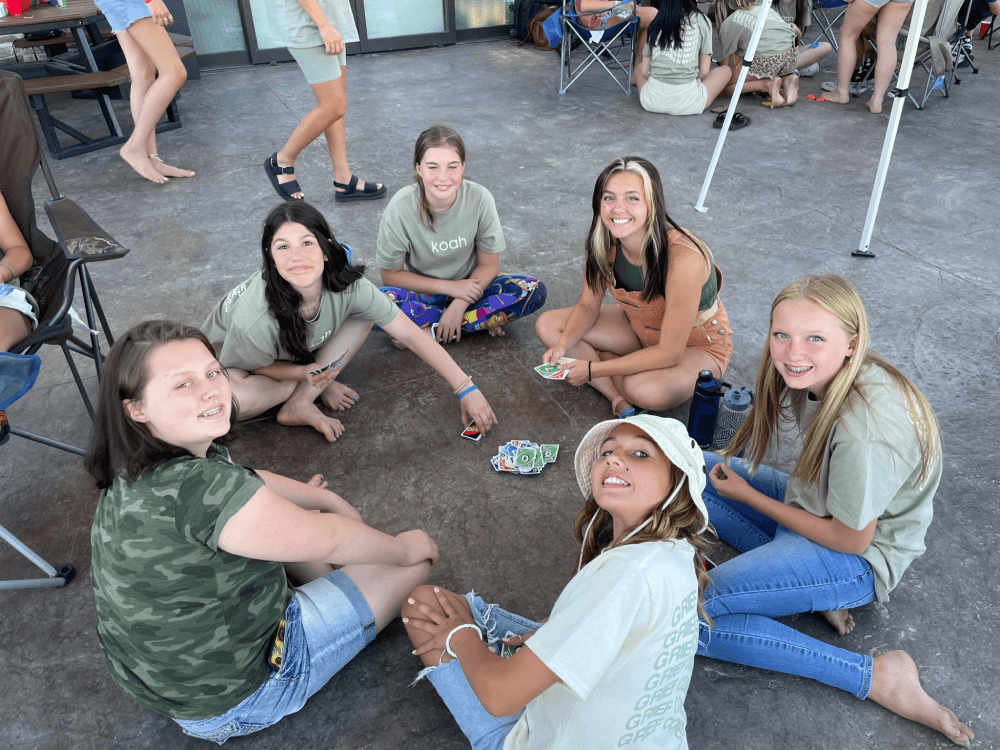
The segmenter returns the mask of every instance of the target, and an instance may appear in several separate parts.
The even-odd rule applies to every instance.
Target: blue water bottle
[[[708,449],[712,442],[718,411],[719,400],[723,393],[723,386],[729,385],[715,380],[711,370],[704,370],[699,373],[691,403],[687,427],[689,435],[704,449]]]

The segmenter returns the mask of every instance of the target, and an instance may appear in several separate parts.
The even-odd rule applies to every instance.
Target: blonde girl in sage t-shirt
[[[464,179],[465,145],[458,133],[448,126],[436,125],[420,133],[415,147],[414,166],[417,173],[416,184],[405,187],[392,198],[383,215],[378,233],[376,262],[381,271],[382,289],[419,328],[430,327],[436,339],[443,343],[460,340],[462,333],[488,330],[493,336],[502,335],[501,325],[530,314],[543,305],[547,295],[543,283],[533,278],[499,273],[499,253],[506,247],[493,196],[482,186]]]
[[[756,381],[757,402],[722,456],[706,454],[710,483],[703,496],[713,525],[722,539],[743,553],[711,570],[705,609],[712,623],[711,632],[703,625],[698,653],[709,657],[810,678],[876,702],[898,714],[938,730],[955,743],[967,746],[973,734],[951,711],[935,702],[920,686],[916,665],[905,651],[889,651],[873,656],[851,652],[805,635],[776,619],[794,614],[816,611],[842,636],[856,626],[849,610],[875,600],[886,601],[910,563],[925,551],[924,537],[933,515],[932,502],[941,477],[942,455],[937,423],[926,399],[913,383],[868,347],[868,325],[861,299],[846,280],[833,274],[801,278],[780,292],[771,306],[770,331]],[[794,417],[803,436],[801,453],[790,475],[761,465],[784,417]],[[746,450],[747,460],[733,460]]]

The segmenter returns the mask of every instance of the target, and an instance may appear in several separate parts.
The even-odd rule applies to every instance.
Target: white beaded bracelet
[[[450,644],[451,638],[460,630],[467,628],[471,628],[475,629],[482,642],[484,640],[482,631],[480,629],[475,623],[463,623],[450,631],[446,638],[445,645],[445,651],[453,658],[457,659],[458,655],[451,649]]]

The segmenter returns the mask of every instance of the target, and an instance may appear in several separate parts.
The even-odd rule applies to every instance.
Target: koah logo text
[[[468,241],[463,237],[458,237],[460,238],[438,242],[432,241],[431,244],[431,249],[433,253],[442,253],[462,248],[468,246]]]

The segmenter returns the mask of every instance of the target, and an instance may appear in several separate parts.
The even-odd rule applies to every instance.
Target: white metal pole
[[[730,126],[747,74],[752,63],[765,20],[771,6],[771,0],[762,0],[759,13],[753,29],[735,87],[717,143],[695,207],[698,212],[706,212],[707,208],[704,204]]]
[[[907,94],[928,0],[915,0],[913,12],[905,46],[896,89],[892,91],[894,98],[875,180],[859,247],[852,255],[860,257],[875,257],[869,250],[874,223],[880,203],[882,193],[903,107],[907,98]]]

